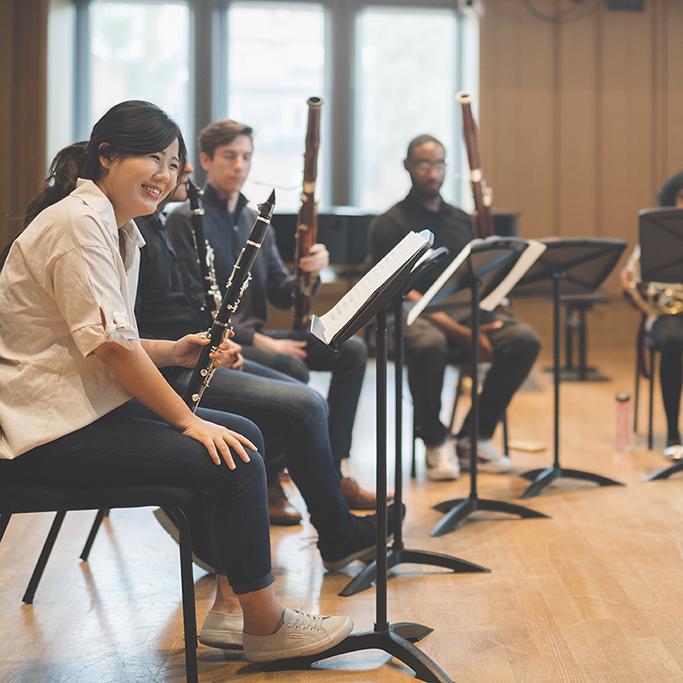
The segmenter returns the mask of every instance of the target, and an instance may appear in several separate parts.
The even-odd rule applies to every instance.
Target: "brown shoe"
[[[291,505],[284,490],[279,482],[268,486],[268,508],[270,523],[273,525],[288,526],[301,524],[302,516],[295,507]]]
[[[340,492],[351,510],[373,510],[376,506],[376,495],[370,491],[363,488],[356,479],[349,477],[342,477],[340,484]],[[393,501],[393,493],[387,493],[387,502]]]

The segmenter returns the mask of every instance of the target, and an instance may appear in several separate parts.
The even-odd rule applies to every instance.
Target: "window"
[[[89,32],[87,37],[90,71],[87,87],[89,107],[81,126],[87,129],[78,132],[81,136],[87,135],[93,123],[115,103],[128,99],[144,99],[157,104],[176,120],[188,139],[193,138],[191,110],[192,99],[189,83],[190,72],[189,63],[190,12],[185,2],[118,2],[114,0],[93,0],[89,7]]]
[[[227,26],[228,62],[226,115],[254,127],[255,152],[252,169],[244,191],[250,199],[261,201],[271,186],[277,187],[278,210],[298,210],[302,182],[303,158],[307,113],[306,100],[311,96],[325,96],[325,15],[323,6],[311,3],[235,2],[229,5]],[[318,199],[324,192],[324,158],[325,136],[322,130],[318,166]],[[324,126],[329,101],[326,97],[320,120]]]
[[[421,133],[430,133],[442,141],[447,149],[448,170],[443,192],[446,197],[456,202],[454,175],[459,173],[460,148],[456,145],[456,106],[454,95],[458,87],[457,17],[454,11],[445,9],[418,9],[368,8],[358,12],[356,19],[356,93],[354,123],[354,198],[356,204],[365,208],[383,211],[403,197],[409,189],[409,179],[402,165],[408,141]]]

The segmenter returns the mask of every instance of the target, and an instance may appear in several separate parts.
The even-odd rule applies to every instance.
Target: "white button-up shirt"
[[[75,190],[67,197],[41,212],[14,242],[0,276],[0,458],[11,459],[39,445],[52,441],[87,425],[131,399],[93,352],[101,344],[109,340],[130,348],[130,341],[138,338],[134,307],[139,267],[139,249],[145,241],[132,220],[119,231],[111,202],[92,181],[79,179]]]

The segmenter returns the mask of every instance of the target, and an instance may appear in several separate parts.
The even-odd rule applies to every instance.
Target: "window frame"
[[[353,180],[355,164],[356,136],[354,90],[354,75],[356,71],[356,17],[361,10],[376,7],[415,9],[451,9],[456,20],[457,58],[454,73],[453,95],[468,82],[478,84],[478,57],[468,76],[465,72],[464,15],[453,0],[291,0],[291,4],[313,4],[322,6],[325,13],[325,92],[326,101],[325,132],[332,131],[325,173],[329,187],[325,187],[325,195],[333,206],[352,206],[358,199]],[[108,0],[125,4],[147,4],[168,3],[187,4],[190,10],[189,63],[193,101],[190,105],[191,130],[186,131],[188,146],[198,160],[196,140],[200,130],[211,121],[226,115],[229,103],[228,62],[228,44],[222,37],[228,35],[229,8],[235,2],[250,3],[290,4],[290,0]],[[73,116],[73,137],[80,139],[88,136],[90,97],[90,32],[89,9],[92,0],[72,0],[75,7],[75,60]],[[461,122],[459,112],[453,121],[455,148],[448,150],[455,169],[461,169],[460,160],[464,158],[464,145],[460,132]],[[463,191],[465,182],[455,182],[454,203],[468,204]],[[201,183],[206,176],[197,163],[196,176]],[[475,110],[479,93],[475,87]]]

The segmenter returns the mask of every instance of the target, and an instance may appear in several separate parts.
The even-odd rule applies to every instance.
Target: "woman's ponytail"
[[[77,179],[81,172],[85,160],[86,140],[69,145],[58,152],[51,163],[48,176],[44,183],[43,188],[31,201],[27,208],[24,220],[25,228],[42,210],[68,196],[75,189]]]

